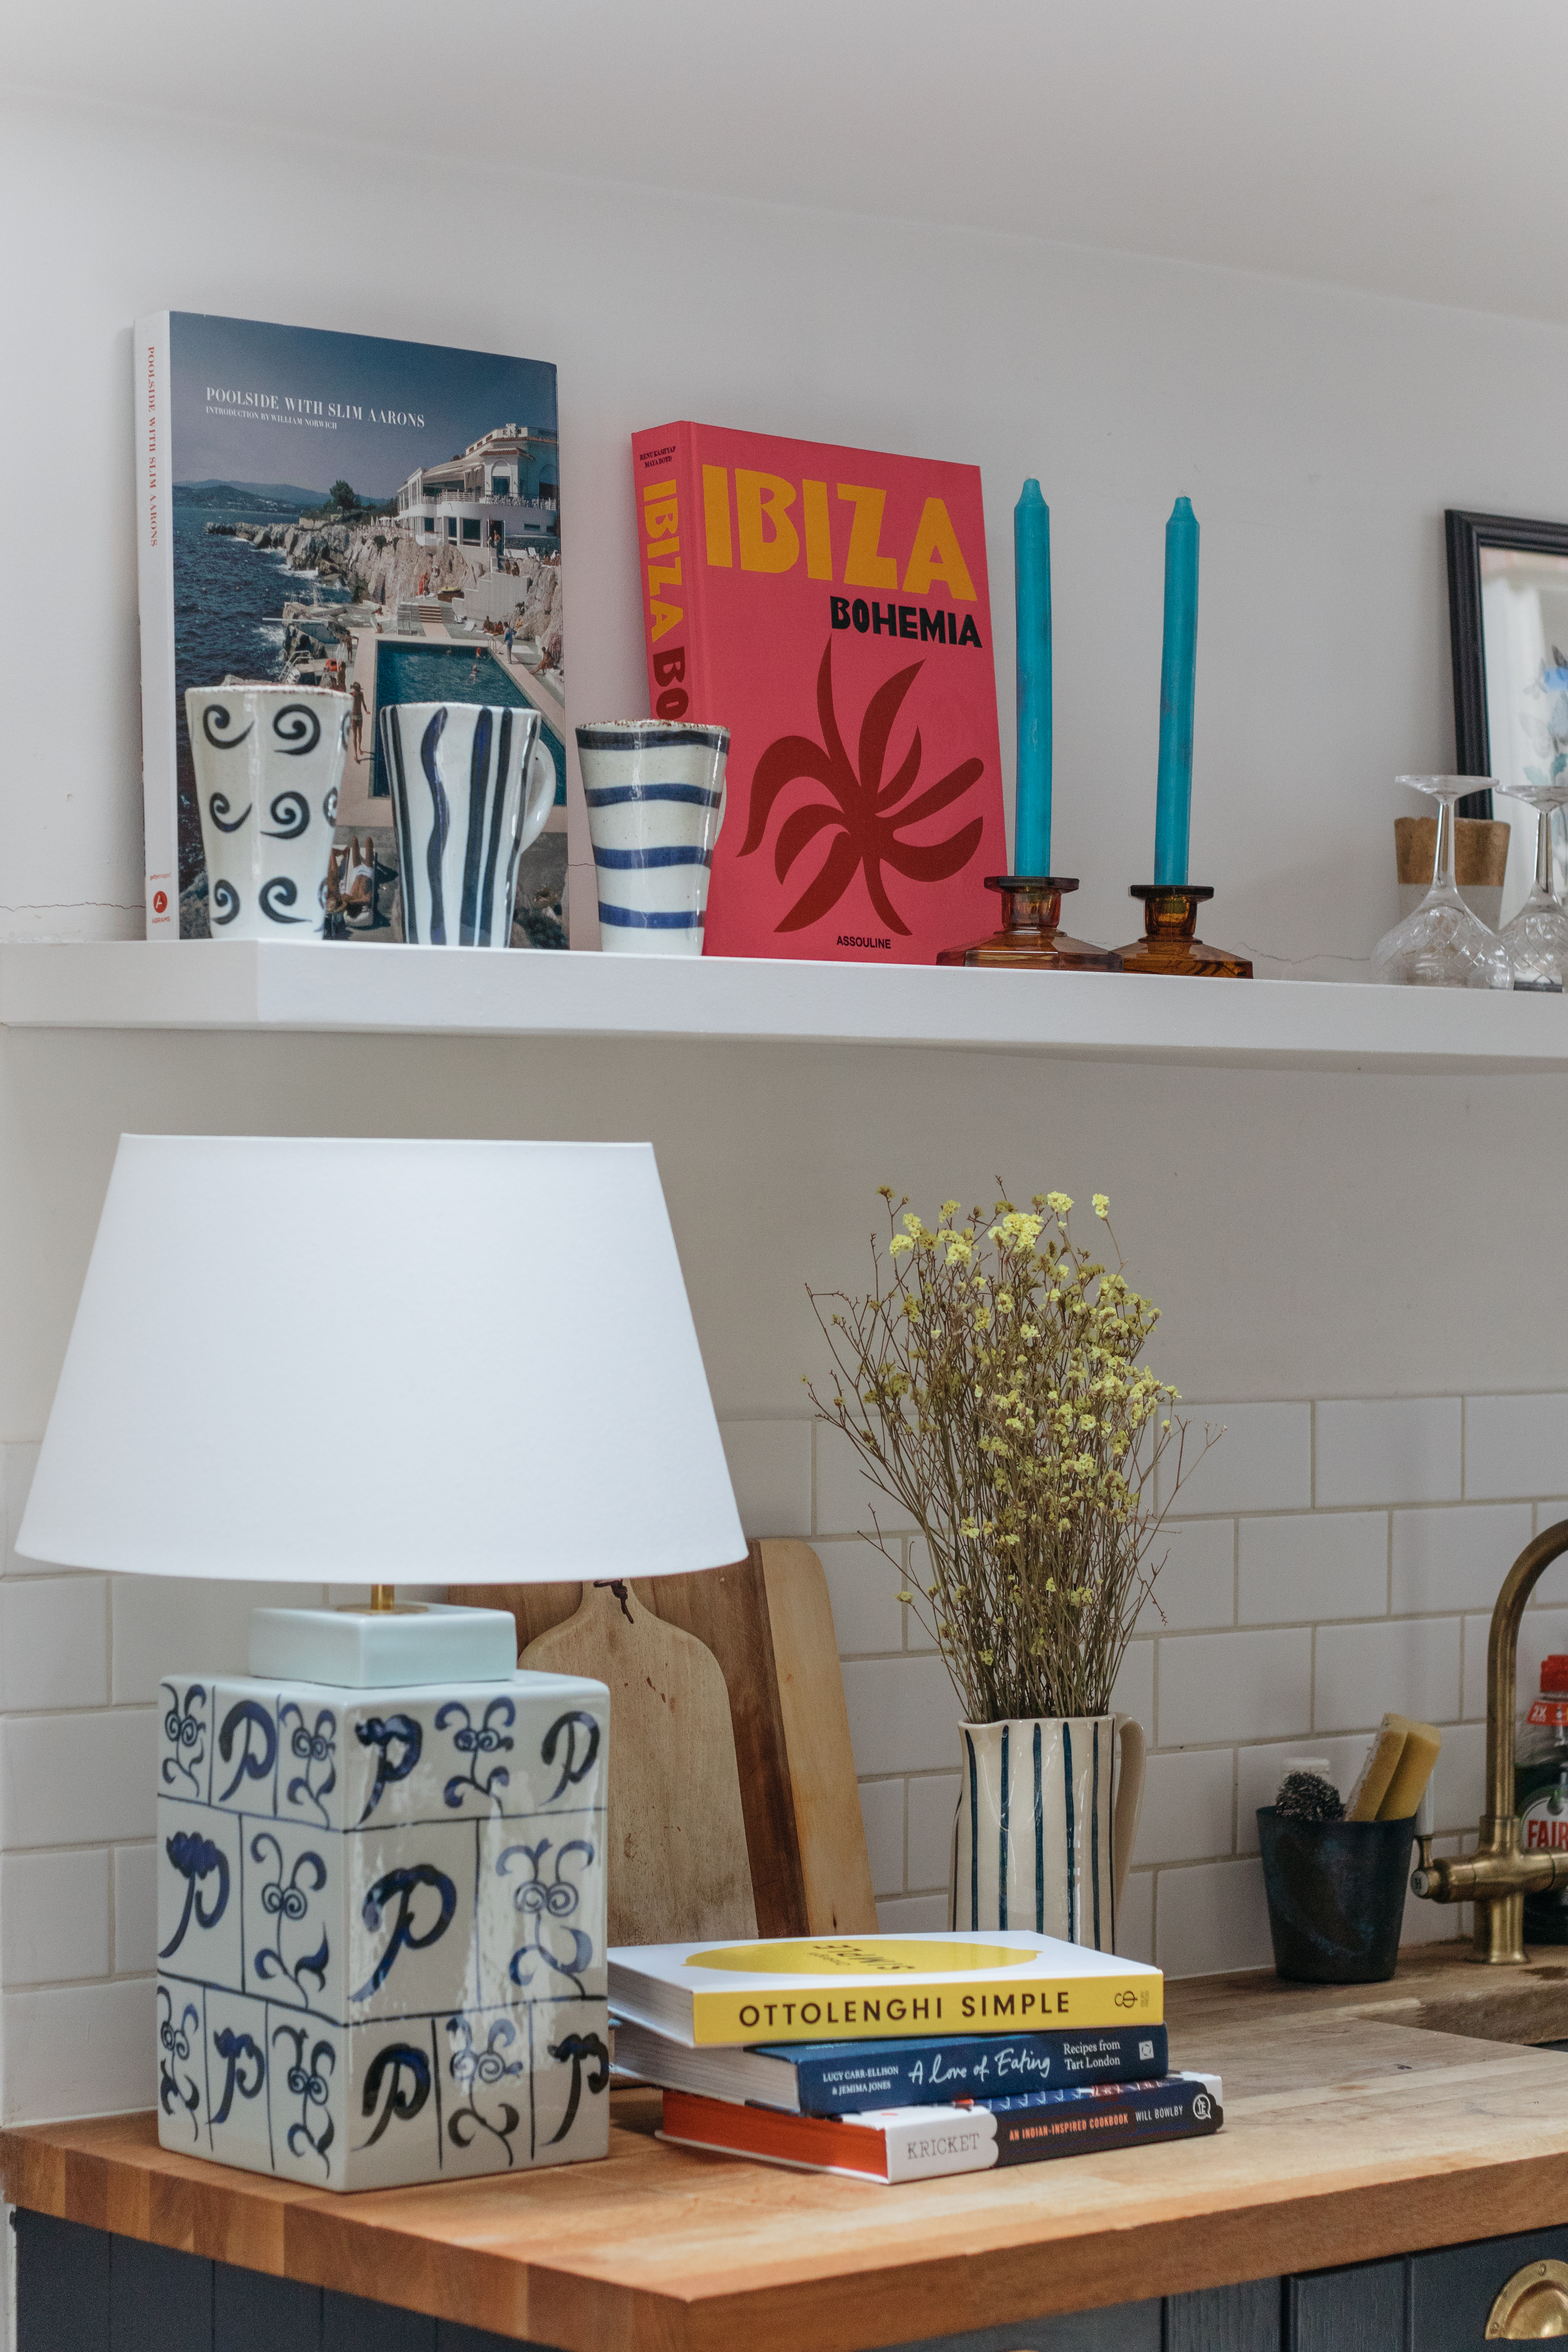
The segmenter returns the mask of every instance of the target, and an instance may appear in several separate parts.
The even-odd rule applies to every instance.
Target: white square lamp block
[[[609,1694],[598,1682],[516,1671],[509,1680],[363,1690],[178,1674],[163,1682],[158,1770],[158,2123],[163,2147],[331,2189],[349,2190],[512,2170],[605,2156],[608,2143],[605,1820]]]

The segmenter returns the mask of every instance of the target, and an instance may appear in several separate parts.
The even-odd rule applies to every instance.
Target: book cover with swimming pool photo
[[[227,897],[210,902],[185,691],[250,683],[340,690],[346,698],[347,740],[321,913],[293,912],[329,941],[387,941],[405,936],[395,804],[378,715],[389,703],[480,704],[539,715],[538,742],[555,767],[554,803],[519,861],[509,945],[544,949],[566,947],[566,761],[556,369],[544,362],[201,314],[166,311],[140,319],[135,333],[148,937],[221,937]]]

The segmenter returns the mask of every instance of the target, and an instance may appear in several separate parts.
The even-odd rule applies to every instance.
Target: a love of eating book
[[[903,2038],[915,2034],[991,2034],[1046,2027],[1082,2029],[1163,2021],[1163,1975],[1155,1968],[1037,1934],[1005,1930],[982,1934],[887,1935],[611,1948],[607,1955],[609,2002],[615,2013],[689,2046]]]
[[[1158,2077],[1168,2070],[1167,2033],[1164,2025],[990,2034],[968,2034],[862,2042],[691,2048],[653,2030],[616,2019],[614,2040],[614,2071],[662,2087],[804,2114],[830,2116],[870,2109],[950,2104],[958,2099],[1014,2095],[1030,2090]]]
[[[729,727],[728,810],[713,855],[705,943],[710,954],[919,963],[995,924],[984,877],[1006,872],[999,741],[979,468],[680,422],[634,436],[633,464],[651,706],[655,716]]]
[[[793,2115],[678,2091],[664,2092],[662,2137],[686,2145],[802,2168],[829,2170],[893,2184],[1215,2133],[1223,2124],[1222,2083],[1217,2075],[1192,2073],[1131,2084],[1083,2085],[939,2107],[915,2106],[829,2117]]]

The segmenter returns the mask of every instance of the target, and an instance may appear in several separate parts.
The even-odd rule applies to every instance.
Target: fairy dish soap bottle
[[[1553,1654],[1542,1660],[1539,1696],[1529,1708],[1519,1736],[1516,1763],[1516,1805],[1521,1819],[1521,1842],[1525,1853],[1568,1848],[1568,1654]],[[1525,1944],[1568,1944],[1568,1886],[1525,1895],[1523,1933]]]

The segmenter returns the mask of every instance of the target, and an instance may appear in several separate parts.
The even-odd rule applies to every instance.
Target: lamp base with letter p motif
[[[160,2141],[164,2147],[338,2191],[525,2169],[607,2155],[609,2059],[605,1952],[608,1692],[598,1681],[517,1671],[506,1679],[367,1689],[247,1676],[168,1675],[160,1688],[156,2095]]]

